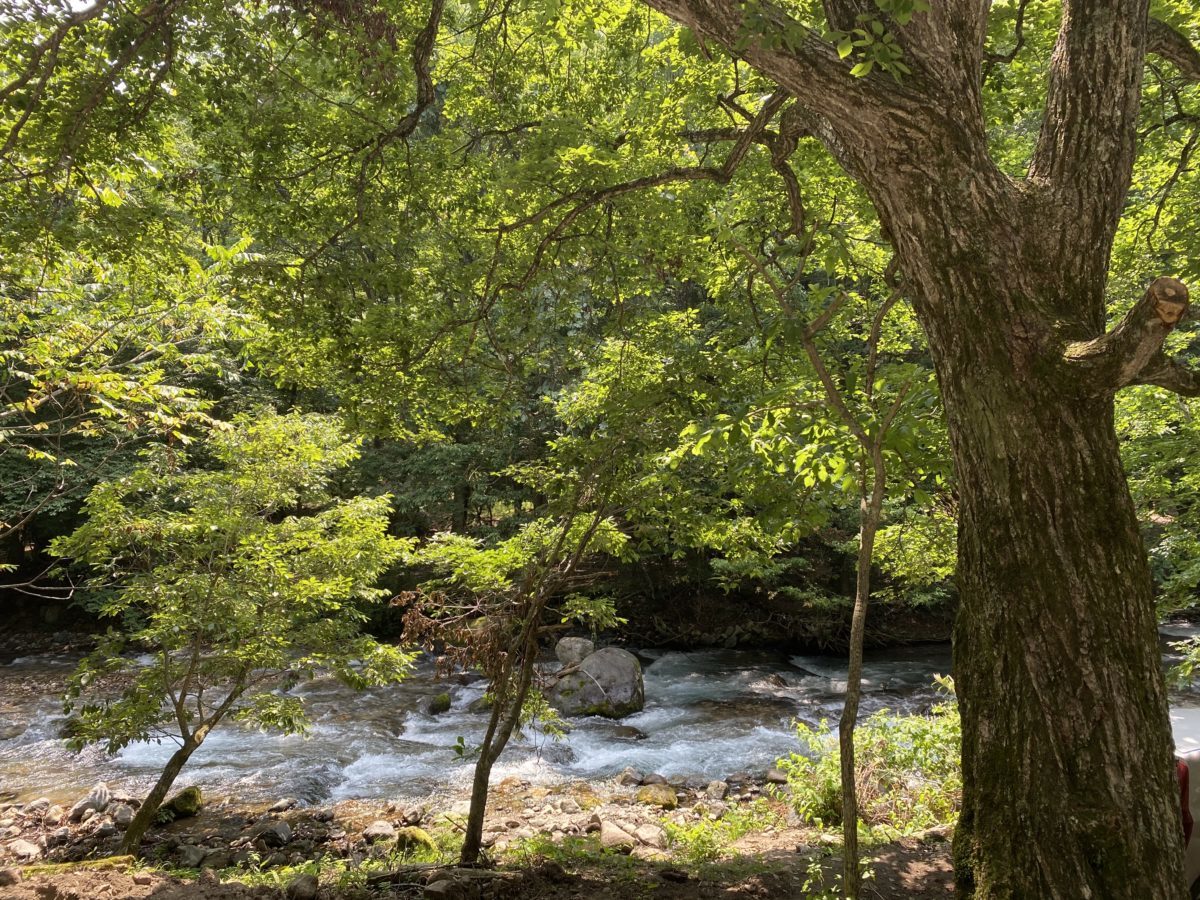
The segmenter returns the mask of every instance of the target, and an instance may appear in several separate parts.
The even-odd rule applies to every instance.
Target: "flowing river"
[[[616,722],[595,717],[572,720],[569,736],[557,742],[533,730],[513,740],[493,772],[494,781],[514,774],[535,783],[607,778],[629,765],[647,772],[715,779],[740,771],[762,771],[797,747],[794,722],[837,721],[845,685],[845,663],[841,657],[727,650],[673,651],[639,650],[645,671],[645,710]],[[248,803],[294,797],[312,804],[359,798],[407,799],[468,786],[472,766],[456,758],[453,748],[461,735],[468,746],[481,737],[488,714],[470,707],[484,694],[484,681],[464,679],[435,680],[432,661],[427,658],[404,684],[359,693],[326,678],[293,689],[305,698],[312,726],[305,736],[288,736],[227,724],[212,734],[185,769],[178,785],[199,784],[209,796],[225,796]],[[134,795],[146,792],[174,747],[170,742],[133,744],[112,757],[95,747],[74,754],[60,740],[64,719],[59,691],[79,657],[41,655],[16,659],[0,671],[0,798],[74,800],[99,780]],[[863,716],[884,708],[899,712],[926,711],[938,698],[933,676],[950,671],[949,645],[933,644],[867,653]],[[423,712],[430,697],[448,690],[452,709],[437,716]],[[1200,694],[1191,689],[1172,696],[1177,708],[1200,707]]]

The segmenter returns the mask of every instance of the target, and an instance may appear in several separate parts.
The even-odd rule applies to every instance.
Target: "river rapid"
[[[532,728],[511,743],[493,772],[494,781],[514,774],[535,784],[606,778],[629,766],[662,774],[714,779],[741,771],[762,771],[797,747],[794,723],[837,719],[845,686],[845,661],[835,656],[777,654],[722,649],[686,651],[636,650],[644,665],[646,703],[643,711],[616,722],[596,717],[572,719],[569,736],[556,741]],[[327,677],[304,683],[292,691],[305,699],[312,726],[305,736],[287,736],[227,723],[213,733],[190,761],[178,785],[199,784],[207,794],[252,804],[294,796],[307,805],[359,798],[406,799],[467,788],[472,766],[457,759],[453,749],[460,735],[469,747],[482,736],[488,713],[470,707],[484,694],[485,682],[468,677],[436,680],[432,659],[425,658],[405,683],[358,693]],[[111,757],[96,747],[72,753],[59,738],[65,721],[60,691],[78,656],[46,654],[19,658],[0,668],[0,735],[25,730],[0,742],[0,798],[25,801],[41,795],[57,802],[74,800],[99,780],[133,796],[146,792],[175,746],[169,742],[133,744]],[[949,645],[934,644],[867,654],[863,715],[885,708],[898,711],[923,711],[936,701],[935,675],[950,671]],[[448,691],[452,709],[437,716],[425,712],[430,697]]]
[[[722,779],[735,772],[762,772],[797,747],[795,723],[837,722],[845,687],[845,663],[842,657],[717,649],[689,651],[637,649],[644,668],[646,704],[643,711],[616,722],[596,717],[572,719],[569,736],[556,741],[533,729],[513,740],[492,773],[494,782],[513,774],[536,785],[608,778],[628,766],[669,776]],[[485,682],[470,676],[437,680],[432,659],[425,657],[405,683],[358,693],[327,677],[301,684],[292,691],[305,699],[312,726],[306,735],[287,736],[227,723],[212,734],[184,770],[178,785],[199,784],[207,795],[249,804],[293,797],[308,805],[352,799],[405,799],[465,792],[471,776],[471,763],[458,760],[453,749],[460,735],[469,747],[482,736],[488,714],[471,705],[484,694]],[[111,757],[95,747],[74,754],[59,738],[65,721],[60,693],[79,656],[45,654],[18,658],[0,670],[0,799],[72,801],[98,781],[134,796],[146,793],[174,747],[170,742],[133,744]],[[924,712],[939,699],[934,676],[950,672],[950,646],[929,644],[867,653],[862,716],[879,711]],[[1172,691],[1175,728],[1195,730],[1200,742],[1200,692],[1195,684]],[[1176,659],[1167,642],[1199,633],[1193,626],[1164,626],[1164,662]],[[430,697],[448,691],[451,709],[437,716],[425,713]]]

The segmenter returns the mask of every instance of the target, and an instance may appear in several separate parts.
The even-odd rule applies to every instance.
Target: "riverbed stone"
[[[646,785],[661,784],[666,785],[668,782],[667,778],[660,774],[656,773],[650,773],[644,776],[641,783]]]
[[[550,690],[548,699],[551,705],[564,715],[596,715],[612,718],[618,718],[640,711],[644,705],[644,683],[640,664],[633,654],[620,648],[607,647],[590,654],[576,667],[570,669],[555,681]]]
[[[613,729],[612,735],[614,739],[626,741],[639,741],[647,739],[649,737],[646,733],[635,727],[631,726],[618,726]]]
[[[16,868],[10,867],[0,869],[0,887],[6,887],[19,884],[22,878],[20,870]]]
[[[642,784],[646,776],[638,770],[632,767],[626,767],[620,774],[617,779],[618,783],[623,786],[629,786]]]
[[[396,829],[391,823],[385,820],[376,820],[366,827],[362,833],[363,839],[370,844],[393,839],[396,837]]]
[[[634,835],[639,841],[646,845],[656,849],[665,849],[667,842],[667,838],[665,830],[659,826],[651,824],[645,824],[640,826],[635,830]]]
[[[451,695],[447,692],[442,692],[435,695],[428,700],[426,704],[426,712],[430,715],[439,715],[449,711],[452,705],[452,700]]]
[[[21,839],[9,843],[7,848],[10,854],[19,860],[28,861],[36,860],[42,856],[43,850],[39,845],[27,840]]]
[[[127,828],[132,822],[135,815],[133,808],[129,805],[124,803],[117,803],[110,807],[108,811],[114,824],[118,827],[123,828]]]
[[[437,848],[435,843],[429,834],[422,828],[414,826],[407,826],[396,830],[396,846],[399,851],[413,851],[421,849],[425,849],[436,852]]]
[[[555,648],[555,656],[566,666],[572,666],[580,663],[595,651],[595,646],[592,641],[582,637],[568,636],[559,640]]]
[[[94,837],[98,839],[105,839],[115,836],[118,832],[118,827],[111,821],[107,820],[100,823],[100,824],[93,833]]]
[[[263,823],[257,827],[253,833],[254,838],[258,840],[268,848],[281,848],[291,840],[292,830],[286,821],[276,821]]]
[[[67,810],[63,807],[59,805],[53,805],[47,809],[43,818],[44,823],[50,825],[60,824],[67,816]]]
[[[90,811],[97,813],[104,811],[111,799],[111,793],[106,783],[100,782],[93,787],[91,791],[71,808],[69,815],[70,821],[75,822],[83,821],[86,813]]]
[[[202,808],[203,802],[201,789],[196,786],[190,786],[180,791],[166,802],[163,806],[163,811],[174,820],[196,816]]]
[[[294,797],[289,797],[278,800],[268,808],[268,813],[281,813],[295,808],[299,803],[298,799]]]
[[[602,821],[600,827],[600,841],[602,848],[628,853],[636,846],[637,840],[624,829],[612,822]]]
[[[773,767],[766,772],[766,782],[769,784],[782,785],[787,784],[788,780],[786,773],[780,769]]]
[[[199,868],[207,853],[205,849],[194,845],[184,844],[179,847],[176,852],[176,857],[181,867],[186,868]]]
[[[647,784],[638,789],[636,797],[639,803],[671,810],[678,806],[678,800],[675,790],[667,784]]]
[[[24,806],[21,811],[24,815],[31,816],[43,816],[52,807],[52,802],[47,798],[36,798]]]
[[[297,877],[286,888],[286,894],[287,900],[316,900],[318,893],[318,879],[313,874],[305,874]]]
[[[714,780],[708,784],[705,790],[705,794],[709,799],[717,801],[723,800],[728,793],[729,787],[724,781]]]
[[[21,736],[28,728],[27,724],[11,722],[4,722],[0,724],[0,741],[12,740]]]

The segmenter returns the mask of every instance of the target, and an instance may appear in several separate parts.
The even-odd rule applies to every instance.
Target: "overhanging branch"
[[[1166,23],[1156,19],[1149,19],[1147,34],[1147,52],[1152,53],[1172,63],[1179,72],[1190,81],[1200,82],[1200,52],[1185,35]]]
[[[1088,387],[1098,392],[1111,392],[1127,385],[1139,382],[1151,368],[1151,363],[1163,357],[1162,346],[1167,336],[1184,317],[1188,309],[1188,289],[1180,280],[1161,276],[1150,285],[1143,296],[1112,330],[1091,340],[1071,342],[1064,350],[1063,358],[1071,370],[1082,375]]]

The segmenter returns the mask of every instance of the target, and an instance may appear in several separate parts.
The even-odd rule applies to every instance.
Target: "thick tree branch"
[[[769,46],[760,36],[746,33],[745,8],[733,0],[644,0],[646,4],[725,48],[731,55],[744,59],[760,73],[770,78],[798,99],[809,111],[851,125],[870,111],[891,107],[907,89],[882,78],[860,78],[849,75],[851,65],[839,57],[835,48],[812,30],[769,2],[757,6],[769,28],[790,36],[805,35],[801,40],[790,40],[790,46]]]
[[[1167,336],[1187,314],[1189,297],[1187,286],[1175,278],[1160,277],[1150,285],[1144,295],[1112,330],[1092,340],[1071,342],[1065,349],[1063,357],[1069,368],[1084,375],[1088,387],[1099,392],[1109,392],[1139,381],[1154,361],[1162,356],[1162,345]]]
[[[1147,32],[1147,52],[1152,53],[1170,62],[1189,81],[1200,82],[1200,52],[1185,35],[1166,23],[1156,19],[1150,19]]]
[[[1103,271],[1130,183],[1135,148],[1140,92],[1146,43],[1148,0],[1066,0],[1051,65],[1050,82],[1044,117],[1029,175],[1031,182],[1045,184],[1049,197],[1047,208],[1066,244],[1081,249],[1080,271]],[[1099,303],[1103,283],[1080,285],[1085,295]]]
[[[1133,383],[1158,386],[1185,397],[1200,397],[1200,370],[1189,368],[1178,361],[1161,353],[1154,357]]]

